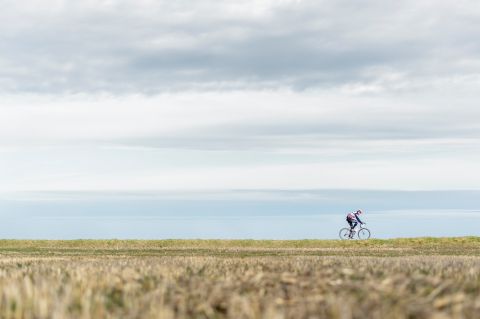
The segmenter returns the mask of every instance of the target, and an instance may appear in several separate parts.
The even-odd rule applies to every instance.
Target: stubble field
[[[374,240],[349,242],[331,241],[194,241],[182,240],[162,241],[0,241],[0,318],[343,318],[478,318],[480,311],[480,238]]]

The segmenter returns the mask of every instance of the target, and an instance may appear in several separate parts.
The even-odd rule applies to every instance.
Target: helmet
[[[355,212],[358,214],[362,214],[363,213],[360,209]]]

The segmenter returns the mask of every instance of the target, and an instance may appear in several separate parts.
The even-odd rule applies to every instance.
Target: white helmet
[[[355,212],[358,214],[362,214],[363,213],[360,209]]]

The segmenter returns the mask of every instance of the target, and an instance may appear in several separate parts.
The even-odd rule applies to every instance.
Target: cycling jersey
[[[359,214],[355,212],[352,212],[347,215],[347,220],[354,221],[356,220],[357,221],[362,224],[363,224],[363,223],[358,216]]]

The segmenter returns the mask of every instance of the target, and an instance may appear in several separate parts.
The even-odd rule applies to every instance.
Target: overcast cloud
[[[26,6],[14,1],[3,1],[0,16],[0,87],[2,92],[28,92],[56,94],[109,92],[114,94],[139,93],[151,94],[174,90],[194,90],[269,89],[288,88],[296,90],[341,87],[359,91],[400,90],[424,89],[440,82],[478,82],[479,61],[480,4],[475,1],[296,1],[88,1],[30,1]]]
[[[3,181],[0,191],[106,191],[270,189],[480,189],[480,109],[478,103],[480,94],[480,3],[473,1],[199,1],[29,1],[27,6],[15,1],[0,1],[0,175]]]

